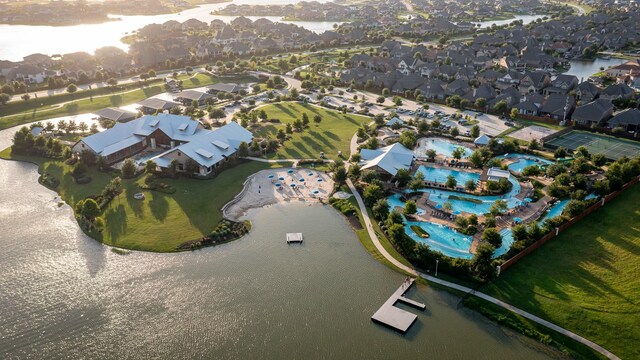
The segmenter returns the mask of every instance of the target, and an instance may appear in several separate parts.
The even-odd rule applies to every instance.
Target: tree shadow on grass
[[[351,123],[359,126],[363,124],[362,123],[358,121],[347,115],[344,115],[343,118],[347,120],[347,121]]]
[[[200,85],[201,83],[200,79],[198,79],[196,75],[189,80],[193,83],[192,84],[196,85]]]
[[[276,103],[275,108],[294,119],[298,118],[297,117],[297,114],[294,114],[290,107],[289,107],[284,104],[277,104]]]
[[[70,103],[65,105],[65,109],[67,113],[67,114],[71,115],[78,114],[79,110],[79,105],[76,103]]]
[[[155,192],[149,192],[152,198],[149,202],[149,206],[152,214],[154,218],[161,222],[165,220],[167,216],[168,212],[168,207],[169,205],[166,199],[166,195]]]
[[[104,230],[110,239],[111,243],[115,244],[120,237],[127,231],[127,219],[125,210],[123,205],[120,204],[116,207],[111,207],[104,213],[105,225],[105,230]]]
[[[301,158],[303,157],[302,154],[293,148],[291,147],[287,147],[283,149],[285,154],[288,156],[279,156],[279,158]]]
[[[297,149],[301,154],[298,155],[297,158],[302,157],[302,155],[308,156],[309,157],[313,157],[313,153],[312,150],[307,148],[303,142],[299,141],[292,141],[288,147],[287,148],[286,153],[290,153],[289,149]]]
[[[317,152],[319,152],[323,151],[327,152],[332,149],[332,147],[326,148],[324,147],[319,143],[310,137],[306,135],[302,135],[304,136],[301,136],[301,140],[306,144],[308,144],[311,148],[313,150]]]
[[[117,107],[122,105],[123,101],[123,100],[121,95],[113,95],[109,97],[110,101],[110,102],[112,105]]]
[[[327,130],[323,131],[323,135],[335,141],[339,141],[342,139],[339,136],[334,133],[330,131],[325,131]]]
[[[148,202],[145,200],[139,200],[134,198],[133,196],[135,192],[133,185],[125,191],[125,195],[127,203],[132,210],[134,214],[137,218],[144,219],[144,204]]]
[[[321,142],[327,147],[332,148],[336,146],[330,142],[323,136],[319,133],[315,131],[309,131],[308,133],[316,139]]]

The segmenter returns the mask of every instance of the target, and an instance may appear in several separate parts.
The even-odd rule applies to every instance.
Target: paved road
[[[367,230],[372,241],[378,251],[389,261],[398,268],[406,272],[415,276],[419,276],[427,280],[477,297],[520,315],[530,320],[564,335],[591,348],[609,359],[618,360],[621,359],[601,346],[570,331],[518,308],[485,294],[464,286],[440,279],[417,271],[401,263],[388,253],[383,247],[374,231],[363,201],[361,197],[355,188],[351,180],[347,180],[347,184],[354,195],[362,214]]]

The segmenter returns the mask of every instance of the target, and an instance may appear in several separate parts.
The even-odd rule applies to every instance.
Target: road
[[[559,326],[516,307],[488,295],[467,287],[440,279],[436,277],[419,272],[401,263],[388,253],[379,240],[374,230],[364,203],[359,193],[358,193],[350,179],[348,179],[347,184],[355,198],[361,211],[365,226],[372,241],[378,251],[390,262],[399,269],[415,276],[419,276],[431,282],[472,295],[508,310],[570,338],[585,345],[609,359],[620,360],[620,358],[599,345],[572,332]]]

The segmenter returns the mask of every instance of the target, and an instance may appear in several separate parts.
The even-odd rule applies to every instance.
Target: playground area
[[[583,145],[591,154],[603,154],[607,159],[616,160],[624,156],[631,158],[640,155],[640,143],[628,140],[621,139],[606,135],[592,133],[585,131],[579,131],[573,130],[563,135],[545,142],[545,146],[554,149],[559,147],[563,147],[570,150],[574,150]]]

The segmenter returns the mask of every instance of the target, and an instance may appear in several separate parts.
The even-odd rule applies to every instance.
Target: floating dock
[[[303,241],[303,237],[302,233],[287,233],[286,236],[286,241],[288,244],[293,243],[302,243]]]
[[[417,318],[417,315],[396,307],[395,304],[399,301],[416,308],[420,310],[426,310],[426,305],[404,297],[404,295],[407,291],[414,283],[416,279],[408,278],[375,313],[371,318],[374,322],[379,323],[401,332],[405,334]]]

